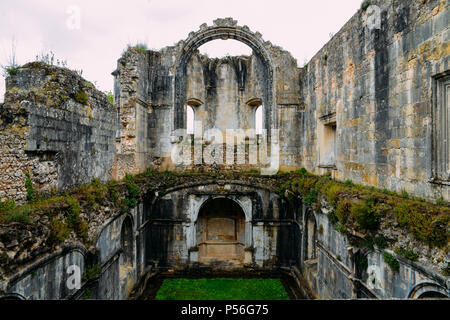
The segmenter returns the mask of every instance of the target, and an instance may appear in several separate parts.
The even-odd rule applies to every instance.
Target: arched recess
[[[184,108],[186,101],[186,71],[187,65],[191,57],[202,44],[219,39],[225,40],[232,39],[239,41],[249,46],[261,61],[264,67],[265,77],[265,86],[263,99],[263,103],[266,107],[264,112],[265,126],[269,138],[272,125],[276,125],[275,116],[275,112],[272,112],[273,99],[274,95],[273,82],[274,66],[268,50],[266,48],[263,40],[260,34],[251,32],[247,26],[241,27],[237,25],[237,21],[228,18],[224,19],[218,19],[214,21],[214,26],[208,27],[205,23],[200,27],[200,31],[190,33],[188,38],[184,43],[177,61],[175,79],[175,98],[174,129],[182,129],[186,128],[186,118]]]
[[[9,293],[3,296],[0,296],[0,301],[3,300],[8,301],[12,301],[27,300],[23,295],[16,293]]]
[[[121,237],[122,259],[122,263],[125,265],[133,266],[134,254],[133,230],[133,225],[131,217],[127,216],[124,220],[122,224],[121,233]]]
[[[435,283],[431,282],[424,282],[416,285],[411,291],[408,296],[409,299],[449,299],[450,297],[447,289]]]
[[[221,197],[212,198],[203,203],[199,211],[195,227],[196,231],[196,240],[199,251],[198,262],[207,263],[214,261],[222,261],[230,263],[243,264],[245,256],[244,250],[246,245],[246,217],[244,211],[238,203],[228,198]]]
[[[448,299],[450,298],[446,295],[440,292],[436,291],[428,291],[423,293],[417,298],[420,299]]]
[[[305,223],[305,235],[304,256],[306,261],[313,260],[317,258],[317,250],[316,246],[317,234],[317,225],[316,220],[314,214],[310,209],[307,212]]]

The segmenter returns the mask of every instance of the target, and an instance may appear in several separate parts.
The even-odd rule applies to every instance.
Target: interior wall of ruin
[[[286,51],[263,40],[261,34],[251,32],[248,27],[237,26],[237,21],[228,18],[215,20],[213,26],[202,25],[199,31],[189,34],[189,38],[174,45],[157,51],[140,52],[132,48],[128,49],[118,62],[118,68],[114,73],[117,91],[119,91],[118,106],[125,113],[121,120],[121,137],[118,160],[124,162],[117,166],[117,178],[124,176],[124,167],[136,173],[144,170],[152,163],[164,168],[171,167],[171,153],[174,142],[173,132],[175,128],[186,128],[186,104],[194,107],[196,120],[204,122],[204,128],[231,129],[246,129],[254,127],[254,114],[257,105],[263,103],[263,127],[268,130],[275,129],[280,130],[281,142],[281,162],[284,169],[297,168],[300,139],[295,138],[300,134],[294,130],[299,125],[300,95],[299,73],[295,59]],[[182,55],[194,49],[185,47],[188,42],[196,43],[196,38],[208,37],[207,41],[223,38],[218,34],[233,27],[230,38],[242,37],[241,41],[254,48],[254,54],[250,57],[230,57],[222,59],[210,59],[200,56],[196,50],[186,57]],[[143,121],[143,112],[137,112],[142,106],[147,112],[147,122]],[[146,147],[139,147],[144,138]],[[201,44],[193,44],[197,50]],[[139,132],[148,132],[144,134],[137,136]]]
[[[331,171],[335,178],[342,180],[350,179],[357,183],[366,184],[399,192],[403,190],[417,196],[434,199],[442,197],[448,201],[450,197],[450,184],[448,180],[436,179],[435,167],[444,160],[436,160],[437,149],[442,147],[436,140],[443,127],[434,116],[439,108],[435,90],[438,77],[448,73],[450,54],[448,0],[414,1],[390,1],[372,1],[372,6],[356,14],[316,55],[303,69],[301,79],[302,95],[305,105],[301,125],[295,130],[302,133],[298,138],[302,140],[301,161],[297,164],[321,175],[330,169],[320,169],[320,154],[324,143],[321,133],[324,118],[335,116],[337,124],[336,141],[336,169]],[[447,101],[443,107],[449,109]]]
[[[187,100],[188,104],[193,99],[199,100],[198,105],[192,104],[195,116],[195,121],[202,121],[202,132],[213,128],[221,130],[232,129],[248,129],[255,128],[255,106],[251,106],[247,102],[255,98],[263,99],[260,82],[264,81],[262,75],[257,73],[257,68],[263,67],[257,65],[258,61],[254,56],[250,57],[232,57],[221,59],[210,59],[204,56],[194,55],[188,64],[186,77],[188,79],[186,91]]]

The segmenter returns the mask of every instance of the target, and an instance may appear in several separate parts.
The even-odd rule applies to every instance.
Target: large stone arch
[[[230,200],[237,204],[240,207],[244,214],[247,222],[251,222],[252,220],[252,216],[251,207],[250,209],[243,204],[240,200],[233,196],[208,196],[207,198],[203,199],[201,203],[197,204],[194,210],[193,222],[198,220],[198,215],[202,208],[209,202],[216,199],[220,199],[225,198]]]
[[[23,300],[23,301],[27,300],[24,296],[18,293],[9,293],[3,296],[0,296],[0,301],[5,300],[10,301],[19,300]]]
[[[191,57],[201,45],[214,40],[221,39],[223,40],[232,39],[239,41],[249,46],[264,65],[266,74],[265,89],[263,99],[265,126],[270,138],[270,130],[276,123],[273,101],[275,95],[274,88],[274,66],[273,61],[260,32],[253,33],[247,26],[237,26],[237,21],[230,18],[214,20],[214,26],[201,25],[199,31],[190,33],[188,39],[182,42],[182,48],[176,64],[174,106],[175,106],[174,115],[174,129],[185,129],[186,122],[184,109],[186,97],[186,67]]]
[[[438,284],[433,282],[426,281],[416,285],[409,293],[407,298],[410,299],[422,299],[428,295],[426,294],[431,294],[437,296],[445,297],[450,298],[448,289],[445,288]]]

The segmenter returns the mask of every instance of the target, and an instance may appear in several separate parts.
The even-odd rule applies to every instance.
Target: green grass
[[[284,287],[279,279],[237,279],[218,278],[214,279],[165,279],[161,287],[156,296],[155,300],[289,300],[289,297]]]

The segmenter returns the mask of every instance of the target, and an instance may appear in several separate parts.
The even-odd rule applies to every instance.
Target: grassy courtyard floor
[[[155,300],[289,300],[289,297],[280,279],[240,279],[226,278],[204,279],[188,279],[179,278],[175,279],[164,279],[164,280],[156,296]]]

